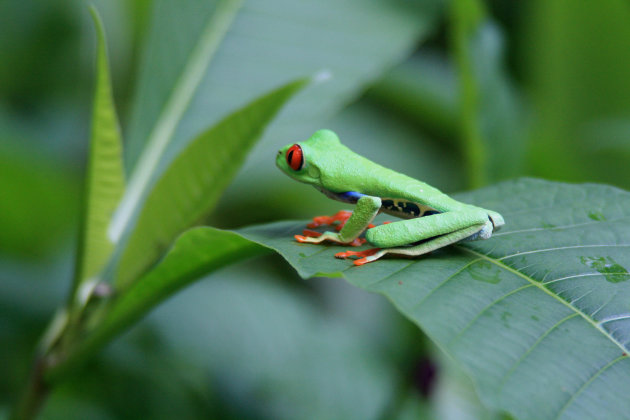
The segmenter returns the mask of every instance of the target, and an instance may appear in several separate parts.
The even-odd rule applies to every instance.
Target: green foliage
[[[321,128],[333,128],[353,151],[449,192],[524,175],[571,181],[601,181],[627,187],[628,145],[628,8],[619,0],[581,2],[536,0],[529,2],[489,1],[283,0],[183,0],[97,1],[110,37],[111,70],[97,21],[97,69],[87,46],[92,22],[83,2],[76,0],[59,5],[10,2],[0,5],[1,58],[0,95],[0,337],[0,359],[7,362],[0,378],[0,417],[5,418],[21,391],[24,411],[13,411],[14,417],[33,417],[47,387],[51,394],[42,411],[42,418],[66,418],[68,411],[85,418],[413,418],[466,419],[627,417],[627,295],[628,259],[622,251],[627,231],[628,193],[607,186],[561,184],[523,179],[457,196],[503,212],[508,224],[493,239],[457,245],[416,260],[387,259],[359,268],[331,256],[339,247],[311,247],[291,241],[305,222],[283,222],[242,229],[250,223],[302,219],[339,210],[339,204],[281,175],[272,162],[277,148]],[[326,275],[331,277],[302,283],[283,258],[265,257],[234,266],[241,259],[269,251],[277,248],[303,276]],[[73,263],[76,283],[91,278],[89,287],[78,288],[81,304],[64,307]],[[117,114],[121,116],[125,144],[124,163],[131,186],[119,204],[124,185]],[[33,349],[39,370],[23,387]],[[328,82],[299,87],[300,81],[319,73]],[[38,347],[38,337],[57,306],[58,315]],[[213,277],[168,300],[179,290],[211,272]],[[233,231],[191,226],[204,221]],[[85,172],[83,166],[89,132],[91,139]],[[88,95],[96,84],[91,117]],[[146,321],[140,319],[167,299]],[[80,183],[87,184],[84,198],[78,192]]]
[[[358,328],[342,316],[333,316],[310,299],[303,291],[277,283],[276,276],[262,258],[246,265],[230,268],[209,281],[196,284],[175,299],[173,304],[157,310],[154,320],[162,326],[166,343],[183,357],[192,359],[213,376],[223,392],[238,402],[242,417],[287,418],[303,419],[340,417],[347,419],[375,418],[387,410],[390,402],[396,396],[400,374],[379,349],[377,338],[370,339],[370,330]],[[181,335],[182,321],[194,334]],[[400,336],[390,334],[383,337],[400,340]],[[243,363],[233,364],[234,355]],[[240,330],[245,334],[234,334],[234,330]],[[384,310],[382,316],[393,315]],[[375,344],[366,347],[366,341]]]
[[[101,21],[96,11],[92,9],[98,39],[96,67],[97,71],[93,110],[89,160],[86,175],[83,222],[79,248],[81,254],[78,258],[79,267],[75,280],[79,284],[98,274],[111,255],[114,247],[107,236],[107,230],[111,217],[121,198],[125,187],[123,168],[121,137],[113,101],[105,36]]]
[[[493,407],[507,411],[519,418],[622,418],[630,407],[622,391],[629,386],[630,368],[630,321],[627,302],[630,298],[629,260],[624,239],[630,236],[630,193],[609,187],[593,185],[572,185],[525,179],[457,195],[457,199],[501,212],[506,220],[506,229],[488,240],[463,243],[425,258],[412,260],[392,259],[355,268],[350,261],[334,259],[340,247],[302,244],[286,239],[303,230],[305,222],[281,222],[238,231],[245,237],[276,250],[304,277],[343,277],[356,286],[386,296],[399,311],[423,329],[440,348],[452,356],[474,379],[483,401]]]
[[[626,23],[630,17],[630,10],[624,1],[608,0],[594,4],[570,4],[566,1],[549,2],[542,0],[535,2],[525,24],[529,30],[523,35],[529,39],[522,54],[527,58],[536,57],[530,61],[529,72],[538,117],[530,143],[531,164],[538,175],[577,181],[591,180],[610,183],[630,188],[630,179],[627,175],[627,164],[630,153],[629,132],[624,123],[630,114],[630,84],[626,76],[630,70],[630,59],[626,53],[630,47],[630,28]]]
[[[60,162],[51,161],[50,156],[46,154],[35,154],[19,137],[14,139],[9,133],[4,132],[4,138],[8,140],[0,144],[0,179],[4,180],[0,197],[0,250],[6,255],[23,259],[36,260],[52,253],[65,236],[77,214],[76,207],[79,184],[72,170]],[[45,213],[40,209],[46,209]]]
[[[451,3],[452,23],[451,27],[455,60],[459,77],[460,131],[462,145],[468,164],[468,175],[470,186],[477,187],[487,184],[491,180],[509,179],[522,173],[525,148],[525,137],[524,110],[513,90],[505,71],[504,46],[504,38],[502,32],[488,16],[481,0],[456,0]]]
[[[269,129],[258,150],[276,149],[284,144],[287,136],[303,135],[320,128],[322,123],[359,94],[366,84],[374,80],[393,63],[401,60],[411,52],[417,39],[426,37],[438,18],[441,5],[439,0],[423,0],[415,4],[396,3],[380,0],[352,0],[341,3],[335,0],[310,1],[306,4],[288,0],[268,0],[263,3],[242,0],[173,2],[166,0],[155,0],[154,16],[147,37],[129,128],[127,167],[134,166],[162,111],[168,104],[178,80],[187,65],[205,30],[211,27],[215,14],[227,3],[234,3],[231,27],[224,35],[223,43],[208,64],[208,69],[178,127],[162,164],[166,165],[191,137],[226,114],[281,84],[323,71],[331,77],[327,83],[305,89]],[[257,159],[256,166],[262,166],[262,159]],[[247,186],[250,179],[242,179]]]
[[[46,374],[49,381],[54,383],[91,356],[116,335],[145,315],[147,311],[185,285],[205,274],[244,258],[261,253],[261,249],[234,234],[211,229],[197,228],[184,233],[174,244],[172,248],[160,263],[146,275],[137,279],[133,285],[109,303],[104,314],[88,337],[71,350],[66,361],[52,367]]]
[[[213,127],[201,134],[188,145],[170,165],[148,195],[118,266],[118,273],[115,284],[123,290],[164,252],[178,234],[204,218],[214,207],[218,198],[233,177],[256,140],[260,137],[264,127],[269,123],[281,107],[298,91],[305,85],[306,81],[302,80],[287,85],[277,89],[227,117]]]

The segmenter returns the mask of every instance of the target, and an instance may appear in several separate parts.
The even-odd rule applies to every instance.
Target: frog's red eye
[[[301,169],[304,163],[303,158],[303,153],[301,147],[297,144],[292,145],[287,151],[286,155],[286,159],[288,164],[293,170],[297,171]]]

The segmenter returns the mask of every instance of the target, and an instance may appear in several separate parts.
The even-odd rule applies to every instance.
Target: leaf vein
[[[462,272],[467,268],[473,264],[481,260],[483,258],[478,258],[469,262],[456,271],[439,284],[434,288],[423,298],[414,306],[413,310],[414,310],[420,307],[431,295],[445,284]]]
[[[503,385],[516,370],[525,359],[542,341],[546,337],[554,330],[566,321],[578,315],[577,313],[573,313],[559,320],[540,336],[521,356],[512,366],[506,373],[501,380],[501,385]]]
[[[604,372],[616,363],[626,357],[625,353],[611,361],[602,367],[597,371],[588,379],[584,382],[582,386],[573,394],[561,408],[556,417],[556,419],[559,419],[569,406],[575,401],[576,397],[582,393],[592,382]]]
[[[559,226],[551,228],[543,228],[545,227],[527,229],[508,231],[500,233],[494,234],[493,233],[493,237],[504,237],[513,234],[525,233],[529,232],[542,231],[550,231],[554,232],[560,230],[569,229],[577,227],[581,227],[591,225],[606,223],[611,223],[628,219],[628,215],[623,217],[609,220],[605,220],[591,221],[569,225]]]
[[[574,307],[568,302],[540,283],[515,269],[503,263],[502,261],[486,256],[468,248],[460,247],[470,253],[486,260],[496,265],[525,279],[533,284],[541,290],[562,304],[574,311],[595,328],[600,331],[603,335],[620,348],[624,352],[628,351],[621,342],[617,340],[602,327],[592,318],[578,308]]]
[[[630,244],[592,244],[590,245],[576,245],[561,247],[550,248],[544,249],[534,250],[521,252],[509,255],[500,258],[496,261],[500,261],[518,256],[538,253],[547,252],[570,249],[592,248],[603,247],[630,247]]]
[[[465,332],[487,311],[492,307],[508,297],[522,290],[534,286],[530,283],[526,283],[528,284],[523,285],[504,294],[498,298],[493,301],[485,307],[474,317],[471,320],[451,341],[448,345],[449,347],[462,337]]]

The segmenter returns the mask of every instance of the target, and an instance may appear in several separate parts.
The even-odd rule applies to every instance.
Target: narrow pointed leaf
[[[455,196],[460,200],[502,212],[507,225],[488,240],[462,243],[417,259],[384,259],[359,267],[346,260],[335,259],[334,254],[345,248],[295,243],[292,236],[303,229],[305,222],[282,222],[239,230],[243,236],[277,251],[305,278],[320,276],[338,276],[361,288],[385,295],[401,313],[414,322],[467,371],[478,388],[481,399],[488,405],[523,419],[565,419],[626,418],[630,405],[626,390],[630,388],[630,252],[630,192],[603,185],[573,185],[528,179],[522,179]]]
[[[304,79],[288,84],[271,92],[232,114],[194,139],[167,169],[148,196],[140,213],[135,227],[129,239],[118,268],[117,284],[123,287],[139,275],[163,253],[177,235],[199,221],[212,210],[216,202],[241,165],[251,147],[260,136],[266,126],[289,99],[307,83]]]
[[[95,9],[91,9],[97,33],[98,42],[96,67],[97,71],[93,111],[89,158],[86,177],[86,189],[81,237],[80,255],[78,262],[77,282],[82,282],[98,273],[112,253],[113,245],[107,237],[107,228],[113,213],[120,200],[125,188],[122,155],[122,142],[113,99],[107,54],[106,40],[101,20]]]

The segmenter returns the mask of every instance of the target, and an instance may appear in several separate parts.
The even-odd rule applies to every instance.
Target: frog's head
[[[307,140],[303,142],[290,144],[279,150],[276,159],[276,164],[280,170],[295,180],[322,188],[321,174],[326,164],[336,152],[342,146],[337,135],[333,132],[329,130],[319,130]]]

